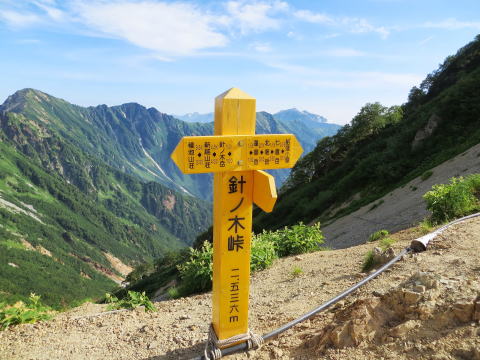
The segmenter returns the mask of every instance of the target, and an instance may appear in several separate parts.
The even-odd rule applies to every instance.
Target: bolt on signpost
[[[233,88],[215,98],[215,111],[214,136],[191,136],[183,137],[170,157],[185,174],[214,172],[213,223],[213,282],[212,305],[213,318],[212,323],[217,338],[221,341],[248,332],[248,313],[252,216],[252,202],[268,213],[272,210],[277,197],[274,178],[259,169],[275,169],[292,167],[298,159],[303,150],[293,134],[255,135],[256,100],[239,89]]]

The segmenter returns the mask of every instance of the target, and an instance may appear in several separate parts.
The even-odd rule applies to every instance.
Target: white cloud
[[[434,39],[434,36],[429,36],[425,38],[418,42],[418,44],[422,46],[427,43],[433,39]]]
[[[338,33],[330,33],[332,34],[328,34],[324,36],[323,37],[323,38],[328,39],[336,38],[342,35]]]
[[[371,32],[378,33],[381,37],[383,39],[387,38],[389,34],[389,30],[383,26],[377,27],[370,24],[366,19],[358,18],[350,18],[346,17],[341,19],[340,23],[349,29],[350,32],[355,33],[369,33]]]
[[[333,27],[342,28],[351,33],[377,33],[384,39],[389,36],[389,31],[386,27],[380,26],[380,27],[370,24],[367,20],[362,18],[342,17],[333,17],[324,13],[316,13],[309,10],[299,10],[294,13],[294,17],[302,21],[324,25]]]
[[[256,52],[263,53],[268,53],[272,51],[272,48],[269,43],[255,42],[251,44],[250,43],[250,47],[254,49]]]
[[[304,36],[301,34],[297,32],[291,31],[289,31],[286,35],[288,38],[301,41],[302,40],[304,39]]]
[[[315,13],[309,10],[299,10],[294,13],[294,15],[296,18],[307,22],[314,23],[331,25],[335,24],[335,21],[329,16],[325,14],[321,13]]]
[[[37,15],[33,13],[22,13],[14,11],[6,10],[0,10],[0,19],[9,25],[13,27],[26,27],[41,22],[41,18]]]
[[[266,0],[262,1],[248,0],[234,0],[226,2],[222,8],[223,12],[213,14],[190,3],[182,2],[161,2],[149,0],[123,0],[109,1],[97,0],[93,1],[81,0],[75,0],[74,12],[77,17],[89,30],[101,35],[126,40],[138,46],[155,51],[155,58],[167,61],[169,56],[187,55],[198,54],[199,50],[226,46],[229,40],[228,35],[237,32],[242,35],[280,28],[280,20],[277,15],[286,12],[290,6],[284,1]],[[255,48],[258,52],[270,52],[269,46],[257,44]]]
[[[22,44],[37,44],[41,43],[41,41],[37,39],[27,38],[28,39],[23,39],[17,40],[17,43]]]
[[[111,3],[93,1],[78,3],[76,9],[80,20],[90,28],[103,34],[128,41],[138,46],[158,52],[158,56],[169,55],[186,55],[191,54],[200,49],[223,46],[228,42],[227,37],[214,29],[215,18],[210,15],[187,3],[172,3],[145,1],[141,2],[122,1]]]
[[[10,26],[20,28],[28,27],[41,24],[43,25],[51,21],[56,22],[62,20],[64,17],[64,13],[59,9],[56,6],[55,0],[28,0],[24,2],[13,2],[9,0],[5,0],[0,9],[0,21],[2,20]]]
[[[422,27],[431,28],[437,28],[450,30],[465,29],[471,29],[480,30],[480,21],[460,21],[454,18],[450,18],[439,22],[426,22]]]
[[[40,1],[33,1],[33,4],[44,11],[50,18],[56,21],[61,21],[64,17],[64,12],[59,9],[55,7],[55,1],[42,0]]]
[[[282,1],[255,1],[238,0],[234,1],[228,1],[226,4],[226,9],[229,19],[228,24],[232,27],[238,27],[241,33],[245,34],[279,28],[280,24],[280,19],[272,16],[276,13],[286,11],[289,7],[287,3]]]
[[[38,0],[33,2],[40,3],[48,5],[56,5],[56,0]]]
[[[64,27],[66,31],[71,31],[89,36],[107,37],[126,41],[153,52],[152,56],[165,61],[177,56],[195,55],[213,48],[224,48],[228,43],[230,38],[237,35],[245,36],[271,30],[278,30],[293,17],[303,21],[319,23],[341,29],[345,28],[352,33],[376,32],[386,37],[388,32],[385,28],[373,26],[363,19],[351,18],[334,18],[328,15],[307,10],[294,10],[283,0],[231,0],[224,3],[214,13],[191,2],[147,0],[69,0],[61,2],[57,0],[28,0],[18,3],[9,1],[11,8],[0,7],[0,19],[14,27],[25,27],[38,24]],[[250,47],[257,52],[266,53],[271,51],[271,45],[259,42]],[[359,56],[359,53],[337,51],[333,56]],[[301,35],[289,29],[286,36],[301,41]]]

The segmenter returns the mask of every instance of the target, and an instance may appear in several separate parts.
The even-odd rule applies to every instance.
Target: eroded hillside
[[[375,201],[364,206],[357,210],[330,223],[323,228],[328,246],[340,248],[356,245],[364,242],[367,237],[374,232],[383,229],[390,231],[399,231],[419,222],[428,216],[423,196],[435,184],[447,183],[451,177],[465,176],[476,173],[480,173],[480,144],[479,144],[432,169]],[[337,212],[350,203],[351,199],[344,204],[331,210],[332,214]]]

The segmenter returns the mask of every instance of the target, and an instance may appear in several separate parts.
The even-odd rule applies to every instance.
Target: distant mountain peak
[[[174,117],[183,121],[190,122],[196,122],[205,123],[212,122],[214,119],[214,114],[212,113],[207,113],[203,114],[196,112],[191,112],[193,113],[189,113],[182,115],[171,115]]]
[[[297,120],[302,121],[322,123],[326,123],[327,119],[323,116],[311,113],[305,110],[302,111],[296,108],[292,108],[284,110],[278,112],[273,115],[277,120],[286,121],[293,121]]]
[[[7,97],[5,101],[0,107],[0,111],[15,112],[21,112],[31,104],[36,103],[48,103],[54,101],[66,102],[65,100],[57,98],[53,96],[39,90],[31,88],[24,88]]]
[[[14,112],[23,111],[25,104],[32,95],[36,95],[38,92],[41,97],[45,96],[45,94],[37,90],[30,88],[26,88],[17,91],[13,94],[7,97],[7,98],[4,102],[0,107],[1,110],[10,112]]]
[[[55,97],[44,92],[36,89],[30,88],[25,88],[20,90],[19,90],[9,97],[20,98],[24,99],[25,100],[33,99],[37,100],[40,99],[44,101],[48,101],[52,99],[55,99]],[[7,100],[8,102],[8,97]]]
[[[19,90],[14,93],[13,96],[17,95],[23,95],[36,94],[40,95],[49,96],[49,95],[39,90],[32,88],[26,88]]]

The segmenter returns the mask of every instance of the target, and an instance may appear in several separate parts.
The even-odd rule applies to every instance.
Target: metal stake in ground
[[[274,178],[259,169],[269,169],[288,168],[294,165],[303,151],[295,136],[291,134],[265,135],[255,135],[256,100],[237,88],[233,88],[215,98],[215,136],[183,137],[171,155],[172,159],[185,174],[196,173],[214,172],[213,235],[214,248],[213,263],[212,324],[217,337],[222,343],[231,338],[248,332],[248,312],[252,215],[252,202],[267,212],[271,211],[277,198]],[[223,347],[233,346],[234,342]]]

